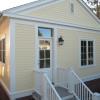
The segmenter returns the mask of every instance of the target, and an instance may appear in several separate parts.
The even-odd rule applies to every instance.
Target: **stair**
[[[76,100],[72,93],[69,92],[68,89],[62,87],[56,86],[55,88],[58,93],[62,99],[63,100]]]

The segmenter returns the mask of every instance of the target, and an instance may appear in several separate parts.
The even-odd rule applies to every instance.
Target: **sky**
[[[35,1],[37,0],[0,0],[0,11],[1,11],[14,7],[24,4]]]
[[[0,11],[1,11],[14,7],[25,4],[31,2],[36,1],[38,0],[0,0],[1,1],[0,4]],[[87,0],[83,0],[85,1]]]

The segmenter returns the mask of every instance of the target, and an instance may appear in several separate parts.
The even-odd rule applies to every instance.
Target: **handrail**
[[[56,90],[52,84],[50,80],[46,74],[44,74],[44,76],[50,86],[58,99],[56,100],[62,100],[58,93],[57,94]]]
[[[84,83],[74,71],[73,70],[71,71],[82,84],[93,96],[94,94]]]

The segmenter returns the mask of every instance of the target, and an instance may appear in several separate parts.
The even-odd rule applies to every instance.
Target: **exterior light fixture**
[[[64,40],[61,35],[58,39],[58,43],[59,45],[63,45],[64,44]]]

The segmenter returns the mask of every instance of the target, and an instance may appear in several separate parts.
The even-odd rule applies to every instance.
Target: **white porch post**
[[[48,100],[47,95],[47,90],[48,86],[47,88],[47,82],[43,74],[43,82],[44,82],[43,86],[44,92],[43,90],[44,94],[43,92],[43,98],[41,99],[45,100]]]
[[[74,89],[74,82],[75,84],[74,78],[70,69],[69,73],[68,78],[69,76],[68,80],[69,78],[69,90],[71,93]]]

